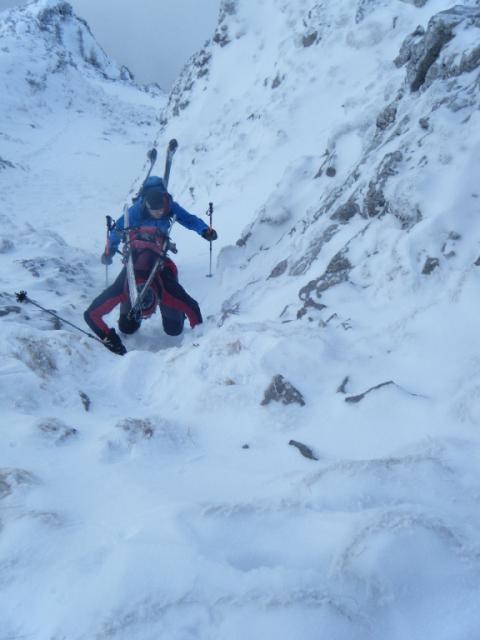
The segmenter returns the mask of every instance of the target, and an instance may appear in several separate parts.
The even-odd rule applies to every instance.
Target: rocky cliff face
[[[132,78],[128,69],[119,67],[109,59],[94,39],[87,23],[75,16],[69,3],[44,1],[30,4],[20,8],[3,13],[0,27],[2,76],[4,80],[2,107],[6,114],[12,109],[21,113],[26,106],[14,101],[24,100],[25,92],[20,84],[25,82],[29,97],[28,111],[34,106],[41,107],[54,98],[57,105],[60,98],[65,106],[71,105],[75,99],[74,90],[79,83],[85,85],[96,79],[132,83]]]
[[[234,264],[244,270],[246,284],[261,277],[266,296],[274,278],[283,283],[289,312],[282,319],[298,317],[323,322],[339,310],[326,304],[326,291],[336,284],[365,288],[379,296],[404,292],[404,286],[421,289],[432,284],[432,278],[446,277],[459,268],[469,269],[475,259],[463,238],[477,206],[476,189],[469,179],[475,160],[479,54],[479,3],[413,2],[352,1],[334,5],[325,2],[290,4],[272,0],[262,2],[254,14],[244,2],[224,2],[214,38],[179,78],[162,119],[166,131],[180,130],[191,143],[192,167],[185,167],[183,188],[192,194],[205,192],[204,184],[213,182],[228,216],[246,220],[245,208],[257,212],[253,222],[241,232],[237,250],[227,249],[219,262],[227,270]],[[219,161],[204,172],[202,159],[208,153]],[[379,255],[390,256],[384,265],[389,277],[378,273]],[[292,295],[292,277],[296,279],[299,305]],[[202,124],[200,136],[194,125],[197,117]]]
[[[82,119],[82,114],[93,112],[94,108],[107,122],[110,117],[112,127],[120,126],[117,111],[112,104],[115,92],[144,91],[146,102],[162,95],[155,87],[143,88],[136,85],[130,71],[110,60],[95,39],[87,23],[75,15],[70,5],[66,2],[51,0],[41,0],[3,12],[0,24],[0,72],[2,80],[2,97],[0,105],[2,147],[0,153],[0,170],[18,166],[26,141],[35,143],[39,136],[40,129],[49,128],[52,123],[60,129],[68,117]]]
[[[20,237],[30,236],[34,245],[43,231],[66,224],[77,230],[78,242],[92,250],[92,240],[83,231],[86,221],[99,216],[99,211],[110,211],[116,216],[145,159],[145,149],[153,144],[158,128],[158,111],[165,98],[155,87],[138,87],[128,70],[109,59],[95,39],[85,21],[75,15],[69,3],[53,0],[40,0],[2,13],[0,23],[0,67],[1,89],[0,112],[0,195],[4,220],[0,232],[4,243],[17,247]],[[37,260],[43,274],[47,264],[53,264],[48,256],[23,254],[18,257],[23,261]],[[14,224],[25,222],[35,225],[29,231],[20,231]],[[55,260],[68,248],[59,246]]]

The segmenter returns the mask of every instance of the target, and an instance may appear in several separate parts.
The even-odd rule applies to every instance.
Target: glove
[[[106,348],[118,355],[124,355],[127,351],[120,338],[116,332],[115,329],[111,328],[108,333],[103,339],[103,342]]]
[[[108,254],[102,253],[101,258],[101,263],[105,265],[111,265],[112,263],[112,259],[113,253]]]
[[[213,241],[217,239],[218,235],[216,231],[212,228],[209,227],[203,231],[201,235],[205,239],[209,241]]]

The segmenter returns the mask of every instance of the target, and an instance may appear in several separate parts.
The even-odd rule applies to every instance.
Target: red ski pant
[[[203,321],[199,305],[185,290],[178,282],[176,265],[171,260],[167,260],[164,269],[155,276],[152,284],[158,294],[164,330],[171,335],[177,335],[182,332],[185,315],[187,317],[192,328]],[[96,298],[92,302],[84,314],[85,321],[95,334],[103,339],[109,331],[108,325],[104,322],[103,317],[111,312],[117,305],[122,304],[121,312],[129,312],[129,299],[126,278],[126,271],[124,267],[114,282]]]

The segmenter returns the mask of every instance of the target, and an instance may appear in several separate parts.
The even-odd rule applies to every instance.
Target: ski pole
[[[61,317],[54,312],[43,307],[33,300],[29,298],[26,291],[22,290],[21,292],[15,293],[17,302],[21,303],[24,302],[28,302],[32,304],[43,311],[51,315],[62,322],[69,325],[77,330],[81,332],[90,338],[100,342],[104,347],[105,345],[101,339],[94,335],[85,331],[81,328],[67,320]]]
[[[213,226],[212,222],[213,214],[213,203],[211,202],[210,201],[208,210],[206,215],[209,216],[210,221],[209,228],[209,229],[211,233]],[[209,272],[206,277],[212,278],[212,240],[209,241],[210,245],[209,252],[210,253],[209,258]]]

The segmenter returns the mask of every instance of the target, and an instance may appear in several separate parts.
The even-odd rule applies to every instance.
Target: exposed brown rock
[[[305,406],[305,401],[303,396],[299,390],[297,389],[281,375],[279,374],[273,377],[272,381],[266,390],[261,405],[265,406],[266,405],[273,401],[287,405],[292,404],[298,404],[301,406]]]

